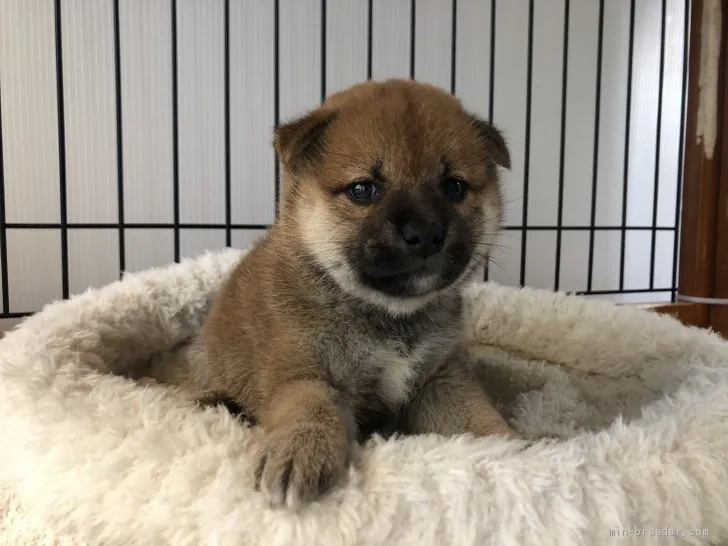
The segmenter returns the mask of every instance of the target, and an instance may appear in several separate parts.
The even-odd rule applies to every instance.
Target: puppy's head
[[[414,311],[443,291],[458,285],[485,262],[503,213],[496,166],[510,167],[509,151],[498,129],[465,111],[457,99],[434,86],[409,81],[391,80],[378,83],[363,83],[331,96],[320,108],[276,130],[275,145],[284,169],[284,221],[290,230],[298,233],[306,250],[343,290],[398,314]]]

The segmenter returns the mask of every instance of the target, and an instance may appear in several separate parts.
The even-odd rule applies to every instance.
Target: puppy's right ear
[[[500,130],[496,128],[493,124],[474,115],[471,115],[471,120],[474,124],[484,144],[488,154],[495,163],[507,169],[511,169],[511,160],[509,148]]]
[[[295,174],[309,167],[322,157],[325,141],[326,133],[336,117],[336,111],[329,108],[319,108],[293,121],[279,126],[275,132],[274,141],[274,146],[283,164]]]

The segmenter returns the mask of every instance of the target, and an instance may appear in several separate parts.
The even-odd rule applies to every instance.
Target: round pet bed
[[[199,409],[185,380],[185,344],[202,323],[216,289],[241,253],[230,249],[171,266],[127,276],[122,281],[46,307],[0,341],[0,491],[2,544],[135,545],[439,545],[487,545],[718,544],[728,538],[728,344],[715,334],[684,327],[672,319],[638,309],[530,289],[515,289],[489,284],[469,288],[464,336],[471,350],[472,364],[513,425],[529,438],[549,437],[524,448],[524,441],[489,438],[418,436],[373,440],[363,447],[345,482],[320,501],[297,513],[272,509],[253,491],[252,468],[263,431],[243,425],[222,408]]]

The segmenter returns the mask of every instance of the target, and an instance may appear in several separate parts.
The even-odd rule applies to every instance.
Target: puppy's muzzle
[[[447,232],[447,227],[445,223],[441,222],[428,222],[417,220],[408,220],[397,226],[397,229],[403,244],[402,246],[410,257],[426,259],[440,252],[443,248]]]

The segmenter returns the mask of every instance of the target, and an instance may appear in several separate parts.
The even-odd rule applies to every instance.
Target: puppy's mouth
[[[360,272],[361,283],[368,287],[388,295],[403,298],[408,298],[422,296],[443,288],[449,283],[444,282],[441,276],[428,273],[405,273],[392,275],[376,276],[368,274],[364,272]]]
[[[395,262],[383,263],[379,260],[359,264],[358,271],[360,282],[365,286],[390,296],[401,298],[411,298],[418,297],[442,290],[453,284],[462,275],[470,261],[471,255],[462,248],[453,252],[447,252],[421,260],[408,260],[403,265]]]

